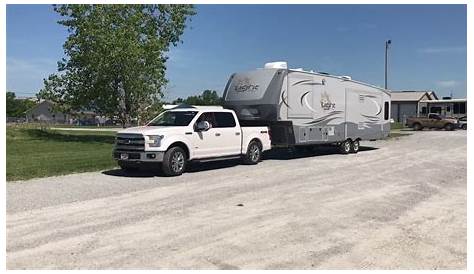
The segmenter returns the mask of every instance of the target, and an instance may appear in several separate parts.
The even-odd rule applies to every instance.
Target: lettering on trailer
[[[249,78],[242,78],[244,79],[239,79],[237,83],[234,87],[234,90],[237,92],[254,92],[258,90],[259,86],[259,85],[251,83]]]
[[[320,104],[322,109],[324,110],[328,110],[335,109],[335,105],[337,104],[331,102],[329,95],[325,91],[321,93],[321,97]]]

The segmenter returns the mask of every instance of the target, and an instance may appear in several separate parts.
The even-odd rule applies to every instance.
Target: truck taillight
[[[271,130],[269,127],[268,132],[270,142],[272,140],[271,135]]]

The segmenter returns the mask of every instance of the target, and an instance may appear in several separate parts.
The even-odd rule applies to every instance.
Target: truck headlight
[[[162,140],[164,136],[162,135],[148,135],[148,143],[150,147],[160,147],[161,143],[161,139]]]

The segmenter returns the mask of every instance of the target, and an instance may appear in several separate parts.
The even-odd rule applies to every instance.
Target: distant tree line
[[[181,98],[179,98],[173,101],[172,104],[178,104],[199,105],[222,105],[223,103],[223,98],[219,96],[215,90],[204,90],[201,95],[196,95],[190,96],[185,99]]]
[[[7,117],[14,117],[18,118],[21,117],[25,117],[25,112],[30,109],[36,105],[36,102],[32,101],[28,99],[20,99],[16,98],[16,96],[14,92],[6,92],[6,113]]]

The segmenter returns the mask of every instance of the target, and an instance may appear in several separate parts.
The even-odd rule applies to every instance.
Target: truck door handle
[[[240,132],[236,132],[235,135],[238,135],[236,136],[240,135]]]
[[[218,133],[215,133],[215,136],[220,136],[222,134]]]

